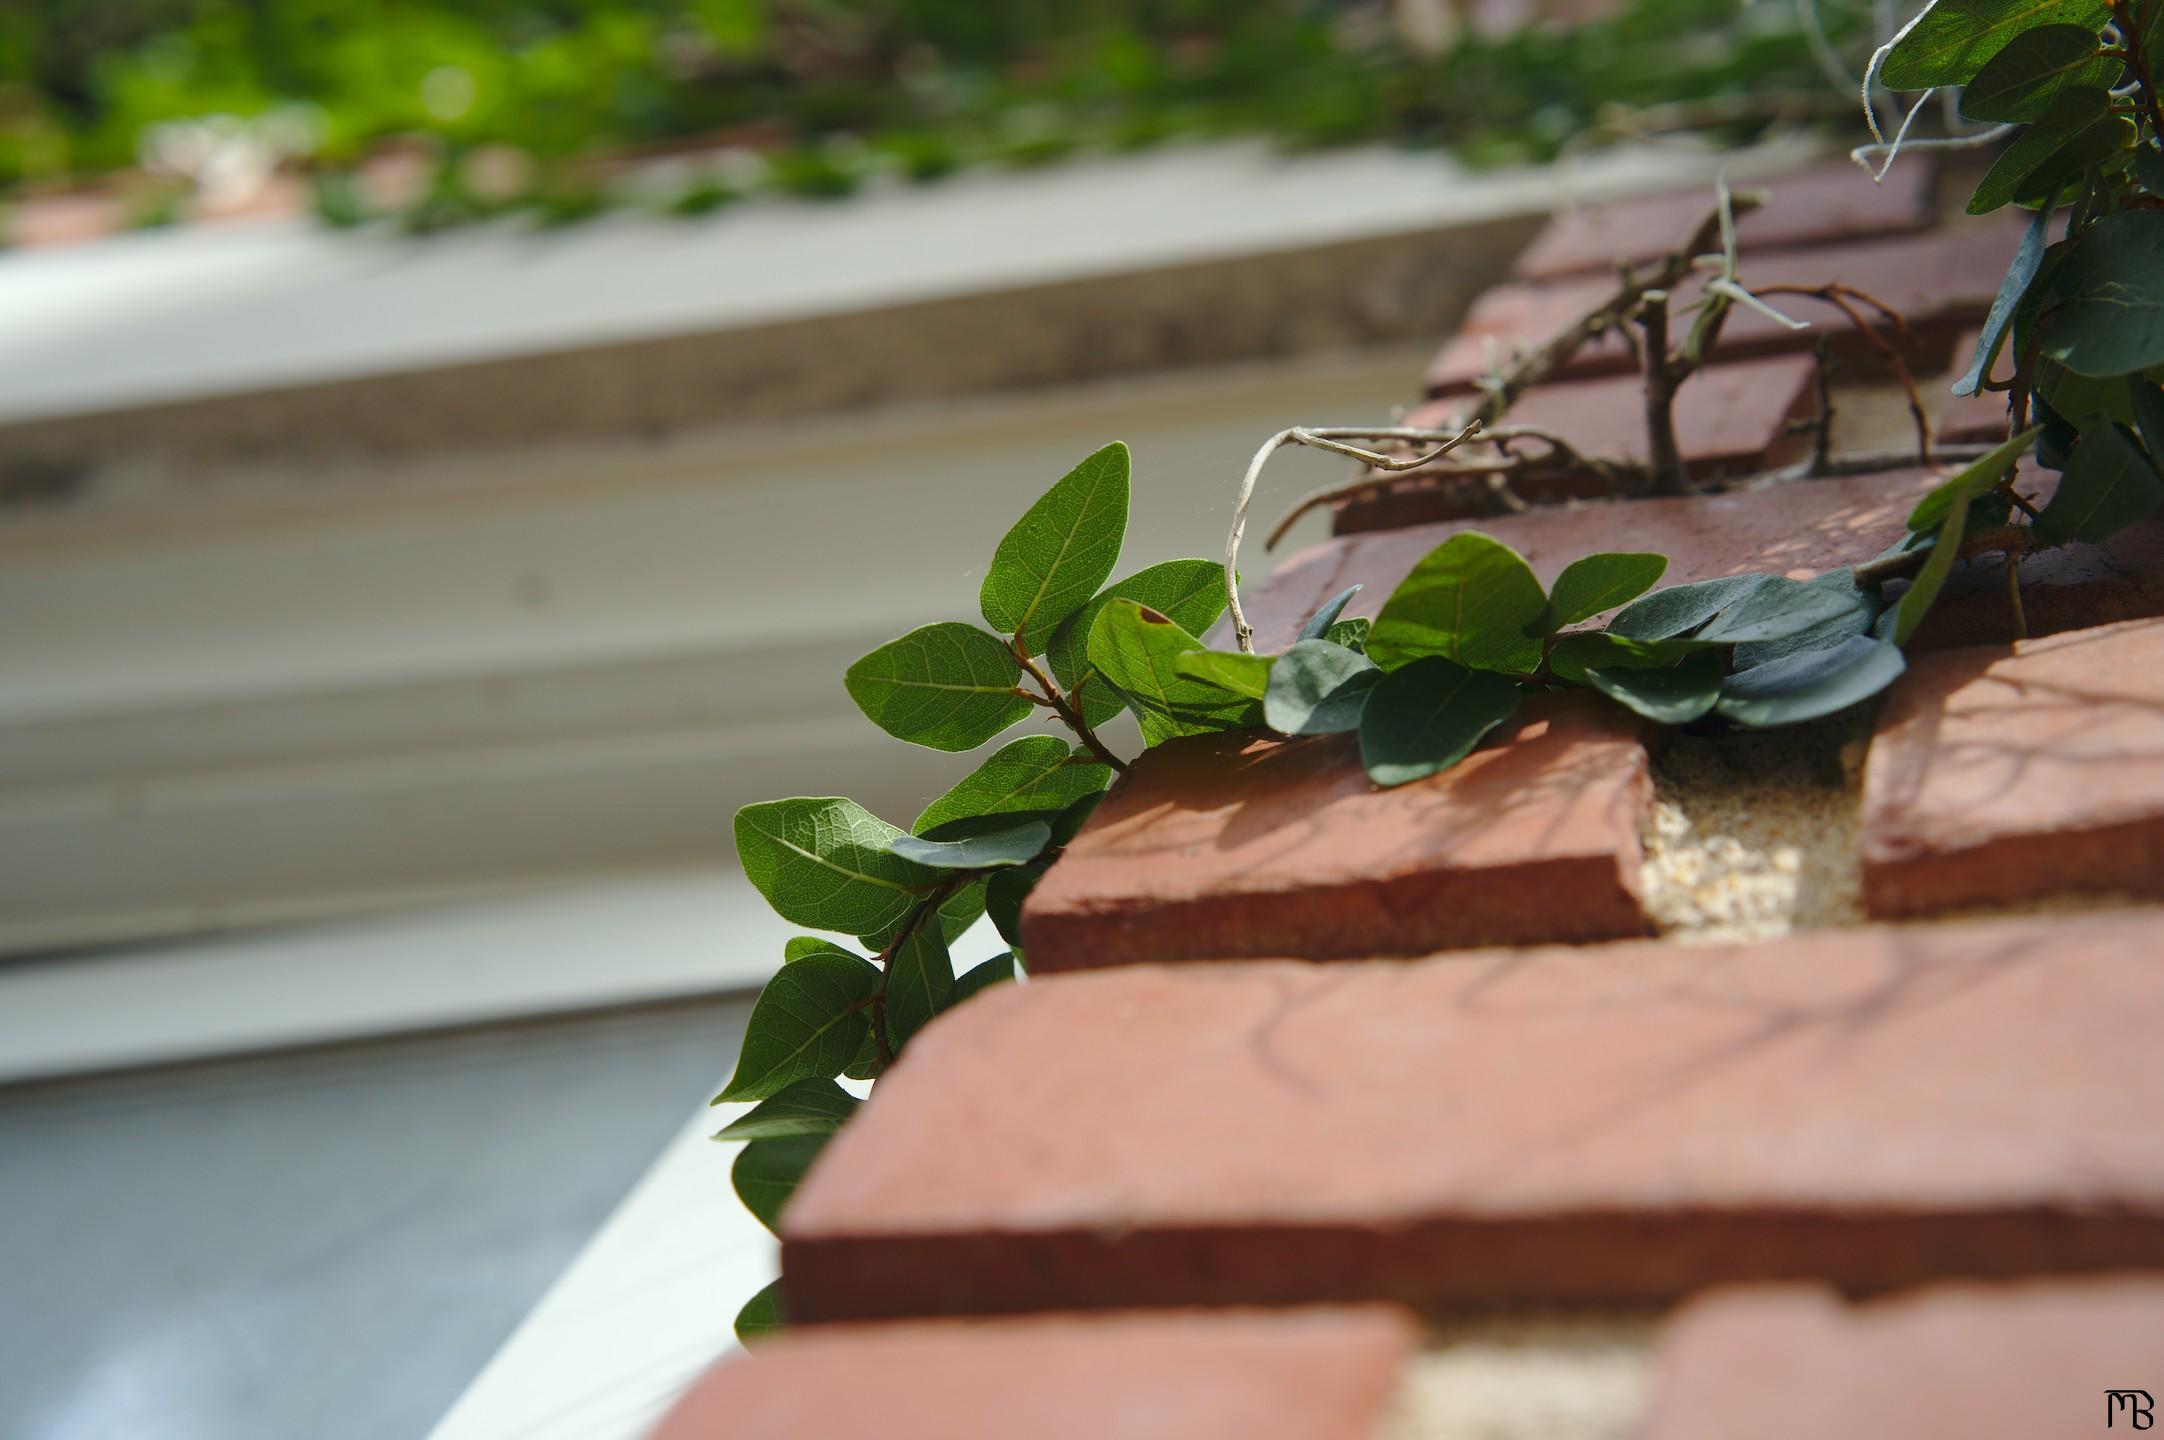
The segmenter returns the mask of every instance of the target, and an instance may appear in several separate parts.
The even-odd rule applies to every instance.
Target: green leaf
[[[1150,566],[1112,585],[1056,630],[1046,654],[1057,680],[1070,693],[1081,690],[1080,709],[1086,722],[1094,727],[1118,715],[1122,701],[1101,683],[1087,683],[1095,673],[1086,656],[1087,643],[1098,615],[1114,599],[1132,600],[1165,615],[1192,634],[1201,635],[1214,624],[1227,605],[1222,565],[1203,559],[1181,559]]]
[[[985,889],[983,882],[973,881],[953,892],[937,911],[941,932],[950,942],[961,935],[983,914]],[[895,939],[906,920],[905,916],[880,930],[857,937],[865,950],[874,953],[882,952]],[[938,871],[927,869],[925,873],[936,876]],[[1029,818],[1044,818],[1037,814]]]
[[[1660,590],[1623,608],[1607,625],[1607,634],[1633,640],[1652,641],[1680,637],[1706,623],[1721,610],[1746,598],[1774,577],[1755,573],[1714,579]]]
[[[1676,639],[1638,640],[1603,631],[1566,635],[1556,642],[1549,654],[1549,672],[1554,679],[1567,684],[1590,685],[1589,674],[1592,669],[1644,669],[1672,667],[1705,647],[1695,641]]]
[[[1012,953],[1005,953],[982,962],[966,971],[956,978],[948,1008],[952,1008],[978,993],[997,984],[1014,981],[1016,974],[1015,962]]]
[[[1893,609],[1892,641],[1898,645],[1906,645],[1928,614],[1956,561],[1970,512],[1966,494],[1957,502],[1948,505],[1933,539],[1932,547],[1921,568]]]
[[[982,614],[995,631],[1015,636],[1030,655],[1042,654],[1056,627],[1083,607],[1110,575],[1121,548],[1129,507],[1131,457],[1125,445],[1115,441],[1085,459],[1035,502],[1001,541],[987,570],[980,594]]]
[[[1049,862],[999,871],[987,881],[987,913],[1001,937],[1011,945],[1020,945],[1020,912],[1022,904],[1049,866]]]
[[[740,1344],[748,1347],[783,1328],[786,1322],[781,1292],[781,1282],[778,1278],[761,1289],[742,1306],[734,1322],[734,1332]]]
[[[2153,462],[2164,465],[2164,388],[2135,376],[2127,382],[2130,407],[2141,436]]]
[[[1330,627],[1323,638],[1331,642],[1364,654],[1372,627],[1372,621],[1365,617],[1354,617],[1349,619],[1341,619]]]
[[[1312,640],[1326,638],[1329,630],[1336,623],[1344,608],[1364,586],[1357,583],[1348,587],[1326,601],[1307,621],[1298,635],[1297,640]]]
[[[1204,650],[1182,654],[1176,660],[1175,667],[1179,674],[1249,700],[1261,700],[1266,693],[1275,657],[1234,652]]]
[[[777,1233],[782,1212],[802,1178],[826,1142],[826,1135],[794,1135],[752,1141],[738,1154],[731,1171],[732,1183],[741,1202],[767,1229]]]
[[[1514,713],[1521,697],[1517,685],[1500,675],[1468,668],[1438,655],[1416,659],[1384,675],[1370,691],[1359,731],[1363,766],[1376,786],[1394,787],[1438,773],[1470,754],[1484,736]]]
[[[1026,820],[1008,824],[1009,817],[973,817],[952,822],[945,828],[970,827],[984,821],[992,828],[954,838],[933,838],[900,834],[890,844],[890,850],[903,858],[938,869],[971,870],[993,869],[1025,863],[1036,858],[1051,841],[1050,824],[1040,820]]]
[[[1823,586],[1770,575],[1763,584],[1724,608],[1694,635],[1698,641],[1731,644],[1774,641],[1802,632],[1828,621],[1873,607],[1874,601],[1853,589]]]
[[[2097,220],[2080,239],[2056,278],[2055,289],[2065,298],[2042,318],[2039,335],[2041,351],[2078,374],[2099,377],[2127,374],[2164,363],[2164,210],[2126,210]]]
[[[2048,204],[2038,209],[2005,276],[1985,320],[1970,369],[1952,385],[1952,393],[1963,397],[1977,394],[1999,352],[2017,306],[2039,272],[2049,240],[2049,230],[2053,207]]]
[[[747,1141],[791,1135],[822,1135],[834,1133],[851,1116],[859,1102],[830,1078],[811,1078],[790,1083],[712,1137],[724,1141]]]
[[[2061,23],[2084,27],[2094,34],[2109,17],[2109,5],[2090,0],[1938,0],[1896,41],[1879,72],[1879,79],[1891,89],[1906,90],[1965,84],[2018,35],[2039,25]]]
[[[2093,85],[2059,90],[2042,114],[1999,155],[1966,205],[1970,215],[1987,214],[2022,196],[2032,183],[2040,188],[2061,186],[2071,172],[2121,146],[2129,132],[2125,121],[2112,114],[2109,93]]]
[[[941,622],[915,630],[871,652],[850,666],[844,678],[847,691],[863,712],[890,735],[946,752],[972,749],[1030,714],[1030,702],[1015,692],[1021,681],[1020,665],[1004,643],[991,634],[960,622]]]
[[[1589,682],[1597,690],[1644,717],[1666,725],[1684,725],[1699,718],[1712,709],[1721,692],[1722,672],[1719,653],[1708,650],[1692,655],[1681,664],[1670,668],[1630,669],[1593,669],[1586,674]]]
[[[1557,576],[1536,629],[1540,635],[1550,634],[1639,597],[1652,587],[1664,573],[1668,563],[1666,556],[1650,553],[1621,552],[1591,554],[1571,563]]]
[[[1541,644],[1527,629],[1541,614],[1547,599],[1533,572],[1516,552],[1483,533],[1468,531],[1455,534],[1422,559],[1389,596],[1371,628],[1367,654],[1387,671],[1426,656],[1439,656],[1472,669],[1529,673],[1540,663]]]
[[[2154,512],[2164,500],[2164,485],[2131,434],[2115,422],[2103,420],[2084,432],[2073,448],[2056,492],[2033,524],[2037,538],[2054,544],[2073,540],[2100,543]]]
[[[914,933],[895,953],[889,962],[885,1008],[887,1035],[892,1049],[898,1058],[909,1039],[949,1006],[955,981],[947,945],[937,932],[926,928]]]
[[[1880,692],[1904,671],[1905,661],[1898,646],[1860,633],[1828,649],[1798,653],[1729,676],[1716,708],[1721,715],[1750,728],[1767,728],[1810,721],[1846,708]]]
[[[812,955],[825,954],[838,954],[850,958],[858,958],[832,940],[811,936],[796,936],[785,942],[783,959],[785,964],[797,961]]]
[[[1967,504],[1983,491],[1997,484],[2037,437],[2043,426],[2034,426],[1998,445],[1945,480],[1924,496],[1911,511],[1906,523],[1909,531],[1918,533],[1936,529],[1956,502]]]
[[[2133,165],[2134,172],[2142,189],[2152,196],[2164,196],[2164,152],[2153,139],[2142,143],[2136,147]],[[2164,15],[2164,9],[2151,5],[2151,16]],[[2164,69],[2164,58],[2160,58],[2157,68]]]
[[[1120,599],[1108,603],[1099,613],[1087,645],[1090,661],[1136,713],[1146,745],[1176,736],[1210,732],[1250,723],[1257,707],[1252,702],[1181,674],[1177,664],[1182,655],[1202,649],[1201,642],[1170,618],[1130,600]]]
[[[784,965],[768,982],[753,1005],[733,1078],[712,1103],[718,1104],[767,1099],[800,1080],[830,1079],[851,1062],[868,1032],[867,1006],[879,983],[879,971],[866,960],[840,953],[808,955]]]
[[[1278,733],[1293,736],[1336,734],[1358,729],[1367,694],[1382,672],[1365,656],[1320,639],[1304,639],[1292,645],[1271,669],[1264,704],[1264,722]]]
[[[1000,748],[960,782],[926,806],[910,829],[920,836],[947,822],[971,817],[1063,810],[1075,800],[1106,788],[1112,770],[1056,736],[1042,735],[1021,738]]]
[[[858,935],[877,933],[898,923],[915,902],[915,891],[936,879],[935,873],[889,853],[888,846],[900,832],[847,799],[836,797],[796,797],[746,806],[735,815],[734,829],[739,858],[747,877],[784,919],[814,928]]]
[[[1965,118],[1982,121],[2029,121],[2037,118],[2061,90],[2076,84],[2108,89],[2121,68],[2121,61],[2101,56],[2098,35],[2093,28],[2064,24],[2045,24],[2020,33],[1982,67],[1962,91],[1959,110]]]
[[[1737,644],[1732,657],[1735,670],[1749,669],[1793,654],[1830,648],[1857,634],[1868,633],[1882,606],[1876,590],[1857,591],[1850,566],[1826,572],[1806,583],[1813,587],[1826,589],[1852,598],[1849,608],[1800,631],[1777,639]]]

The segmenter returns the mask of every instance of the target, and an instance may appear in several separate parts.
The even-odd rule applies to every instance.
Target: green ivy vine
[[[978,596],[982,621],[926,625],[870,652],[847,670],[847,693],[874,723],[901,740],[953,753],[977,748],[1041,711],[1068,733],[1013,739],[899,829],[842,797],[800,797],[747,806],[734,821],[739,854],[751,882],[789,922],[858,942],[799,936],[753,1007],[735,1073],[715,1102],[757,1102],[716,1138],[746,1142],[732,1173],[742,1202],[769,1227],[822,1147],[859,1103],[837,1080],[876,1081],[931,1019],[1021,971],[1021,904],[1126,764],[1097,733],[1122,710],[1135,716],[1144,744],[1250,726],[1292,738],[1353,733],[1369,780],[1385,788],[1433,776],[1465,758],[1531,695],[1589,691],[1659,725],[1788,726],[1844,711],[1886,688],[1957,563],[1978,553],[2003,555],[2019,632],[2019,560],[2051,545],[2103,542],[2164,504],[2164,157],[2156,86],[2164,53],[2164,0],[1939,0],[1874,57],[1872,79],[1898,89],[1961,86],[1964,114],[2005,124],[2008,142],[1968,206],[1979,214],[2013,203],[2036,212],[1956,393],[2005,392],[2008,438],[1939,482],[1910,512],[1903,539],[1878,556],[1805,580],[1751,573],[1656,589],[1668,563],[1660,554],[1604,551],[1572,562],[1546,587],[1510,546],[1474,529],[1454,534],[1417,563],[1369,619],[1344,616],[1357,584],[1325,602],[1280,654],[1251,653],[1232,561],[1170,560],[1112,581],[1130,515],[1130,454],[1115,442],[1085,459],[1034,503],[997,546]],[[1010,948],[958,972],[949,947],[983,915]],[[746,1340],[783,1323],[777,1283],[747,1302],[736,1324]],[[2059,477],[2042,506],[2018,490],[2023,460]],[[1230,605],[1238,649],[1212,649],[1201,640]],[[1351,452],[1339,431],[1278,436]],[[2015,358],[2006,380],[1990,374],[2008,347]]]

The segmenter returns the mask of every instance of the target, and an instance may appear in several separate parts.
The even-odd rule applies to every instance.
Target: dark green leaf
[[[1738,672],[1794,654],[1831,648],[1854,635],[1868,633],[1882,606],[1876,591],[1857,591],[1850,567],[1843,567],[1817,576],[1807,584],[1855,598],[1850,607],[1812,626],[1782,638],[1736,645],[1733,655],[1733,666]]]
[[[1510,548],[1482,533],[1470,531],[1455,534],[1421,560],[1386,600],[1371,629],[1366,653],[1382,668],[1391,670],[1422,657],[1439,656],[1472,669],[1526,673],[1538,666],[1542,649],[1538,638],[1526,633],[1546,605],[1545,593],[1527,563]]]
[[[1318,638],[1298,641],[1278,659],[1270,672],[1264,703],[1264,722],[1278,733],[1295,736],[1343,733],[1359,728],[1361,711],[1369,690],[1382,672],[1365,656]]]
[[[1046,655],[1057,680],[1070,693],[1081,691],[1079,706],[1086,722],[1094,727],[1118,715],[1122,701],[1102,683],[1089,680],[1095,673],[1086,656],[1087,643],[1098,614],[1112,599],[1128,599],[1155,610],[1193,634],[1200,635],[1214,624],[1227,605],[1223,568],[1217,561],[1181,559],[1150,566],[1112,585],[1056,630]]]
[[[1708,650],[1695,654],[1671,668],[1595,669],[1587,673],[1588,682],[1597,690],[1644,717],[1666,725],[1684,725],[1699,718],[1712,709],[1721,692],[1722,672],[1719,653]]]
[[[1624,608],[1609,622],[1607,633],[1627,639],[1650,641],[1680,637],[1698,628],[1723,609],[1748,597],[1774,577],[1757,573],[1713,579],[1656,591]]]
[[[1015,636],[1031,655],[1042,654],[1056,627],[1083,607],[1110,575],[1121,548],[1129,508],[1130,458],[1126,445],[1114,441],[1086,458],[1034,503],[1002,540],[987,570],[979,595],[983,615],[995,631]]]
[[[1780,640],[1842,616],[1874,607],[1874,601],[1853,589],[1818,585],[1770,575],[1764,583],[1724,608],[1694,635],[1698,641],[1737,644]]]
[[[2021,32],[1989,61],[1961,91],[1960,113],[1968,119],[1984,121],[2029,121],[2037,118],[2061,90],[2076,84],[2108,89],[2121,69],[2121,61],[2102,56],[2095,28],[2066,24],[2046,24]]]
[[[1906,523],[1910,531],[1919,533],[1936,529],[1956,502],[1967,504],[1983,491],[1997,484],[2037,437],[2042,426],[2033,427],[2001,443],[1942,482],[1924,496],[1911,511]]]
[[[2109,6],[2094,0],[1937,0],[1897,40],[1879,72],[1879,79],[1891,89],[1906,90],[1965,84],[2018,35],[2043,24],[2063,23],[2087,28],[2093,35],[2109,17]]]
[[[2124,143],[2127,123],[2112,113],[2109,93],[2097,86],[2078,86],[2059,90],[2043,113],[1999,155],[1966,205],[1969,215],[1989,214],[2016,199],[2032,184],[2042,190],[2061,186],[2084,165]]]
[[[1249,700],[1261,700],[1266,693],[1272,668],[1276,657],[1224,651],[1202,650],[1183,654],[1176,659],[1175,667],[1179,674]]]
[[[1186,677],[1177,669],[1180,656],[1202,649],[1201,642],[1170,618],[1127,599],[1114,600],[1101,609],[1089,638],[1088,654],[1103,680],[1115,687],[1138,717],[1145,742],[1153,745],[1175,736],[1208,732],[1250,723],[1259,707],[1243,697],[1231,696],[1217,686]]]
[[[1962,397],[1977,394],[1998,354],[2018,304],[2036,278],[2048,244],[2052,207],[2048,204],[2038,209],[2006,274],[1986,318],[1969,371],[1955,382],[1951,392]]]
[[[791,1083],[718,1132],[713,1138],[725,1141],[748,1141],[790,1135],[822,1135],[834,1133],[850,1117],[859,1102],[830,1078],[812,1078]]]
[[[885,1015],[889,1044],[898,1057],[911,1037],[948,1007],[955,981],[946,944],[937,932],[927,928],[914,933],[896,952],[889,963]]]
[[[1377,786],[1394,787],[1438,773],[1467,756],[1488,733],[1514,713],[1521,697],[1517,684],[1495,673],[1470,669],[1437,655],[1413,660],[1383,676],[1370,691],[1359,732],[1363,766]]]
[[[2131,377],[2128,383],[2130,408],[2152,462],[2164,468],[2164,388],[2141,377]]]
[[[2056,309],[2042,317],[2039,337],[2042,352],[2078,374],[2101,377],[2127,374],[2164,363],[2164,210],[2126,210],[2095,222],[2079,241],[2056,280],[2055,289],[2064,297]]]
[[[785,1323],[780,1280],[776,1279],[761,1289],[742,1306],[734,1323],[734,1332],[740,1344],[748,1347],[781,1329]]]
[[[1537,634],[1549,634],[1637,598],[1655,585],[1667,567],[1667,558],[1657,553],[1596,553],[1572,562],[1559,574],[1549,594],[1547,604],[1535,628]]]
[[[1347,604],[1364,587],[1356,583],[1327,600],[1307,621],[1298,635],[1298,640],[1312,640],[1325,638]]]
[[[1112,770],[1055,736],[1039,735],[1016,740],[998,750],[955,786],[926,807],[912,826],[912,833],[922,835],[948,822],[971,817],[1063,809],[1084,795],[1099,792],[1109,783]]]
[[[1051,821],[1052,841],[1055,846],[1063,846],[1070,842],[1085,824],[1105,797],[1102,791],[1078,798]]]
[[[948,1008],[952,1008],[985,989],[997,984],[1014,981],[1016,972],[1013,954],[1009,953],[996,956],[969,969],[956,978]]]
[[[1007,824],[1012,817],[993,817],[973,817],[948,823],[947,829],[982,822],[994,828],[957,838],[932,838],[902,834],[889,843],[891,852],[917,863],[941,869],[968,870],[991,869],[1021,864],[1033,859],[1051,842],[1050,825],[1038,819]]]
[[[946,751],[972,749],[1030,714],[1031,704],[1015,692],[1021,681],[1020,665],[1004,643],[987,632],[959,622],[940,622],[914,631],[871,652],[850,666],[844,678],[848,693],[868,717],[896,738]]]
[[[2143,190],[2153,196],[2164,196],[2164,153],[2153,139],[2137,146],[2134,159],[2134,172]],[[2152,15],[2164,15],[2164,10],[2152,4],[2150,11]],[[2164,68],[2164,62],[2160,62],[2160,68]]]
[[[852,1061],[868,1030],[866,1004],[879,986],[879,971],[866,960],[840,953],[808,955],[784,965],[767,983],[752,1008],[734,1076],[713,1104],[766,1099],[801,1079],[830,1079]]]
[[[2164,485],[2131,434],[2113,421],[2102,420],[2083,433],[2071,452],[2057,490],[2034,523],[2035,536],[2052,544],[2075,540],[2100,543],[2154,512],[2164,500]]]
[[[1557,641],[1549,653],[1550,676],[1566,684],[1587,685],[1589,672],[1596,668],[1646,669],[1673,666],[1705,647],[1695,641],[1674,639],[1634,640],[1608,631],[1568,634]]]
[[[847,799],[836,797],[797,797],[747,806],[736,814],[734,826],[738,855],[747,877],[781,916],[794,923],[849,934],[875,934],[900,922],[914,903],[916,890],[936,878],[936,873],[889,853],[888,846],[900,832]]]
[[[826,1135],[794,1135],[752,1141],[738,1155],[731,1170],[732,1182],[740,1201],[768,1230],[778,1233],[779,1218],[801,1179],[827,1141]]]
[[[1020,911],[1023,902],[1048,867],[1045,863],[1000,871],[988,879],[987,888],[987,912],[999,934],[1011,945],[1021,944]]]
[[[817,954],[839,954],[850,958],[851,953],[833,941],[821,937],[797,936],[784,943],[784,964],[789,963]]]
[[[1340,620],[1331,626],[1323,638],[1331,642],[1365,654],[1373,622],[1364,616]]]
[[[1904,671],[1905,661],[1898,646],[1860,633],[1828,649],[1798,653],[1729,676],[1716,709],[1721,715],[1750,728],[1769,728],[1812,720],[1846,708],[1880,692]]]

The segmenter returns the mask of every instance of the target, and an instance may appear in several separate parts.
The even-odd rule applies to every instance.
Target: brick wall
[[[2164,523],[2153,517],[2100,552],[2055,554],[2028,573],[2028,638],[2013,643],[1997,568],[1959,574],[1884,703],[1780,735],[1646,734],[1603,707],[1536,703],[1466,762],[1427,781],[1376,792],[1343,737],[1285,742],[1242,732],[1172,741],[1147,752],[1032,896],[1022,919],[1032,982],[987,993],[934,1024],[819,1159],[780,1222],[791,1331],[717,1367],[661,1430],[665,1436],[1206,1437],[2044,1435],[2133,1426],[2164,1376],[2164,925],[2164,660]],[[1279,648],[1318,602],[1358,579],[1370,608],[1447,533],[1475,524],[1523,552],[1544,581],[1575,555],[1621,543],[1670,555],[1669,584],[1764,568],[1805,577],[1884,549],[1933,472],[1918,466],[1670,498],[1551,504],[1496,518],[1417,475],[1338,512],[1338,536],[1291,557],[1248,600],[1261,649]],[[1935,227],[1928,183],[1877,192],[1847,168],[1804,177],[1745,225],[1746,280],[1858,283],[1900,310],[1941,438],[1990,433],[1989,416],[1940,405],[1958,342],[1994,293],[2014,237],[1995,224]],[[1443,350],[1424,385],[1444,411],[1501,342],[1537,342],[1617,255],[1657,252],[1705,211],[1694,195],[1559,220]],[[1678,416],[1693,481],[1768,470],[1818,404],[1810,336],[1741,323]],[[1629,455],[1643,419],[1599,353],[1527,403],[1586,450]],[[1890,374],[1847,353],[1831,393],[1843,450],[1914,435]]]

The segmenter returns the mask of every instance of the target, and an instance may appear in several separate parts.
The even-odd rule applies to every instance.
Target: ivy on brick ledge
[[[1777,727],[1815,720],[1874,697],[1904,671],[1903,654],[1960,558],[2002,554],[2018,623],[2020,559],[2054,544],[2102,542],[2164,503],[2164,157],[2157,87],[2164,70],[2164,0],[2035,4],[2032,0],[1964,0],[1929,8],[1873,59],[1875,77],[1896,88],[1963,87],[1964,114],[2004,122],[2013,138],[1969,204],[1977,214],[2013,202],[2036,210],[1957,393],[2006,392],[2009,438],[1944,479],[1913,508],[1906,538],[1883,554],[1805,581],[1754,573],[1656,590],[1666,558],[1624,551],[1583,556],[1544,588],[1520,554],[1477,530],[1456,533],[1417,564],[1369,620],[1342,616],[1358,585],[1328,600],[1280,655],[1225,649],[1199,640],[1237,597],[1232,563],[1177,559],[1112,580],[1129,518],[1130,454],[1116,442],[1083,459],[1016,522],[995,551],[978,596],[984,624],[946,621],[904,634],[849,667],[846,689],[866,715],[896,738],[950,752],[973,750],[1042,710],[1069,733],[1012,740],[931,803],[905,833],[842,797],[799,797],[748,806],[735,817],[735,837],[746,874],[785,919],[813,930],[857,937],[860,949],[811,935],[794,940],[752,1011],[735,1074],[715,1102],[758,1102],[716,1138],[746,1142],[732,1173],[742,1202],[771,1228],[802,1174],[859,1102],[837,1079],[875,1080],[936,1015],[1019,973],[1021,903],[1125,765],[1096,731],[1123,710],[1136,717],[1144,744],[1254,725],[1291,738],[1355,731],[1370,781],[1385,788],[1429,778],[1462,760],[1531,693],[1590,689],[1658,724]],[[958,972],[948,946],[986,914],[1011,949]],[[746,1303],[736,1325],[747,1340],[782,1323],[777,1285]],[[2032,458],[2060,479],[2040,508],[2015,489],[2020,463]],[[1988,378],[2009,338],[2015,358],[2009,380]],[[2050,241],[2052,218],[2065,208],[2065,238]],[[1329,432],[1285,432],[1309,444]]]

